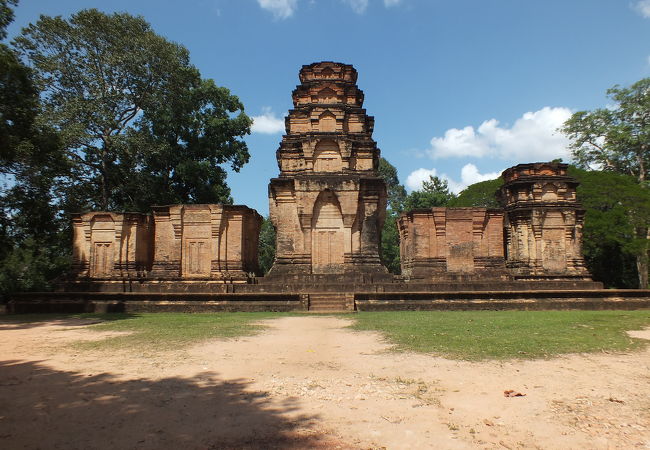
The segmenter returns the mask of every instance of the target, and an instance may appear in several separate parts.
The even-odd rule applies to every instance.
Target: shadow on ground
[[[221,380],[212,372],[188,379],[176,378],[123,380],[109,374],[90,374],[54,370],[39,362],[0,361],[0,448],[133,449],[194,448],[209,449],[251,449],[348,448],[317,429],[318,416],[307,416],[298,411],[298,398],[288,398],[281,404],[269,400],[265,392],[253,391],[246,380]]]
[[[44,325],[53,325],[69,327],[81,326],[85,326],[103,322],[121,320],[137,317],[140,314],[128,313],[110,313],[108,314],[22,314],[0,316],[0,331],[5,330],[11,330],[28,329]]]

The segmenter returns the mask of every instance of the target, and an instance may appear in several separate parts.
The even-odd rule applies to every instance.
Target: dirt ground
[[[389,347],[378,334],[348,331],[346,319],[307,316],[281,318],[265,322],[270,327],[260,335],[227,341],[213,340],[187,349],[152,352],[142,348],[131,351],[79,351],[63,344],[80,340],[104,339],[110,334],[93,331],[87,321],[73,320],[33,324],[0,323],[0,449],[157,449],[288,448],[397,449],[522,448],[569,449],[650,448],[650,350],[631,353],[576,355],[537,361],[477,362],[454,361],[426,355],[386,352]],[[525,396],[504,397],[505,389]],[[636,332],[639,337],[650,338],[650,331]]]

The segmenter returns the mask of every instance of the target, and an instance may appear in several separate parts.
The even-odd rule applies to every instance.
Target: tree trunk
[[[107,172],[108,174],[107,165],[107,149],[106,138],[104,138],[104,144],[100,154],[101,160],[100,178],[101,188],[101,192],[100,207],[102,211],[106,211],[108,209],[109,197],[108,187]]]
[[[105,168],[105,164],[102,164],[102,170],[100,175],[101,181],[101,200],[100,209],[105,212],[108,208],[108,193],[107,180]]]
[[[648,289],[649,252],[648,254],[648,248],[645,248],[636,258],[636,263],[638,275],[639,285],[639,289]],[[639,228],[636,230],[637,236],[646,236],[646,242],[649,242],[650,238],[650,228]]]
[[[642,289],[648,289],[648,256],[647,252],[643,252],[643,253],[637,256],[636,260],[637,272],[638,270],[639,288]]]

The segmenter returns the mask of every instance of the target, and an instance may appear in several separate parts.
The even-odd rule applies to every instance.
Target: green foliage
[[[605,171],[589,171],[569,166],[569,174],[577,178],[581,183],[577,190],[578,199],[586,210],[583,234],[583,250],[588,267],[596,279],[602,281],[608,286],[634,288],[638,286],[637,272],[633,259],[648,252],[648,241],[645,234],[639,234],[638,230],[645,228],[650,221],[650,191],[638,184],[633,177]]]
[[[384,179],[387,187],[388,203],[387,208],[397,214],[402,212],[404,208],[404,204],[407,195],[406,190],[403,185],[399,183],[397,169],[384,158],[382,156],[379,161],[378,176]]]
[[[645,78],[633,84],[628,88],[616,86],[608,90],[607,94],[614,103],[613,107],[593,110],[575,112],[561,130],[572,140],[571,147],[574,158],[580,167],[587,168],[595,164],[600,166],[604,169],[630,175],[641,181],[646,180],[650,161],[650,78]]]
[[[650,311],[479,311],[363,312],[355,315],[354,329],[380,331],[400,350],[430,352],[456,359],[478,360],[489,359],[526,359],[550,357],[560,354],[582,352],[623,351],[642,348],[648,345],[648,341],[630,338],[624,331],[644,328],[650,325]]]
[[[259,254],[258,254],[260,270],[263,275],[267,274],[272,267],[275,259],[276,243],[276,230],[268,217],[263,219],[259,239],[259,244],[258,246]]]
[[[382,230],[380,248],[381,259],[390,272],[394,274],[401,273],[399,243],[399,234],[397,225],[397,221],[404,208],[407,196],[405,187],[399,183],[397,169],[384,158],[382,156],[379,163],[378,175],[383,178],[387,186],[388,201],[386,218]]]
[[[4,257],[0,260],[0,297],[8,292],[29,291],[46,291],[52,289],[52,280],[58,276],[69,267],[70,261],[69,249],[62,249],[55,245],[47,246],[30,237],[2,252]]]
[[[32,148],[29,141],[33,133],[34,120],[37,112],[38,101],[37,92],[32,82],[31,70],[22,64],[15,52],[3,44],[0,44],[0,172],[11,172],[16,170],[16,165],[27,158]]]
[[[499,178],[497,179],[484,181],[473,184],[469,186],[458,194],[458,196],[450,200],[448,206],[451,207],[474,207],[499,208],[500,204],[498,199],[497,194],[503,183],[503,179]]]
[[[387,213],[383,228],[382,230],[380,250],[383,263],[392,274],[401,274],[400,254],[399,235],[397,222],[399,215],[389,210]]]
[[[13,10],[10,6],[18,6],[18,0],[0,0],[0,40],[7,38],[7,33],[6,29],[10,23],[12,23],[14,19],[14,14]]]
[[[614,106],[590,111],[578,111],[565,124],[562,130],[571,140],[571,147],[575,161],[583,168],[600,167],[604,170],[632,176],[647,189],[648,166],[650,162],[650,78],[645,78],[627,87],[614,86],[606,92],[613,102]],[[639,242],[643,237],[648,238],[649,222],[641,223],[636,219],[634,234],[640,239],[634,239],[632,245],[644,247],[646,251],[635,251],[639,287],[648,288],[649,259],[648,246]]]
[[[436,176],[429,175],[429,180],[423,182],[422,190],[413,191],[408,195],[405,201],[405,211],[416,209],[426,209],[434,207],[441,207],[448,206],[451,201],[457,196],[449,191],[448,185],[447,181]]]

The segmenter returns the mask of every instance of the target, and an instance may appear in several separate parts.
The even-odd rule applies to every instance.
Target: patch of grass
[[[624,351],[638,349],[648,345],[650,341],[631,338],[624,331],[641,329],[650,326],[650,310],[633,311],[447,311],[361,312],[354,316],[355,322],[351,329],[379,331],[399,350],[433,353],[450,358],[472,360],[495,359],[529,359],[542,358],[569,353],[608,351]]]
[[[75,347],[82,349],[123,349],[160,350],[181,348],[202,341],[215,338],[227,339],[236,337],[254,335],[266,327],[253,323],[260,320],[283,316],[278,313],[240,313],[159,313],[122,315],[118,314],[110,314],[111,321],[89,326],[91,330],[125,332],[131,333],[123,335],[110,337],[97,341],[75,343]],[[96,315],[80,315],[80,317],[96,317]]]

